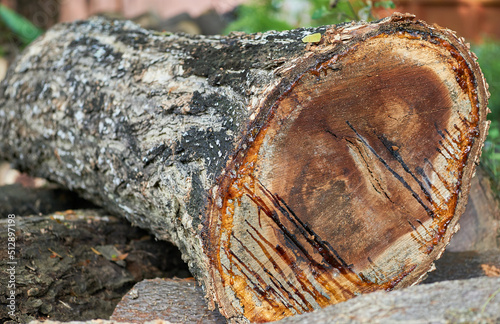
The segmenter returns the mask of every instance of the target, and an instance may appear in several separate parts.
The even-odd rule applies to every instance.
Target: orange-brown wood
[[[251,321],[266,322],[309,311],[346,300],[359,294],[381,289],[389,290],[418,282],[443,250],[463,209],[471,175],[487,125],[485,121],[487,95],[482,75],[466,47],[449,32],[429,28],[422,23],[386,26],[382,23],[352,28],[339,37],[339,31],[326,32],[318,47],[310,46],[313,53],[325,53],[330,46],[338,46],[338,50],[318,61],[292,82],[260,120],[266,121],[251,131],[214,191],[210,212],[209,254],[214,266],[212,271],[214,292],[225,316],[232,318],[242,314]]]

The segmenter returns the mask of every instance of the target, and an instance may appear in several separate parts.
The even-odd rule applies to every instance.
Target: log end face
[[[486,102],[480,71],[475,71],[459,42],[450,42],[430,33],[399,31],[374,34],[314,66],[298,78],[273,105],[265,127],[248,135],[253,139],[243,145],[217,187],[213,188],[205,247],[214,265],[212,272],[212,288],[225,316],[232,317],[243,316],[253,322],[266,322],[309,311],[346,300],[360,294],[382,289],[388,290],[414,284],[428,271],[451,237],[451,230],[463,210],[467,197],[469,182],[484,134]]]

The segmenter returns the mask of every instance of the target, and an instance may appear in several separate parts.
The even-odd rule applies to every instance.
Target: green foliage
[[[489,102],[489,106],[492,112],[489,116],[490,120],[500,121],[500,48],[500,42],[494,41],[490,39],[486,39],[482,44],[472,46],[472,50],[478,57],[478,61],[489,85],[489,90],[491,94]]]
[[[282,1],[280,0],[276,1],[270,0],[262,0],[260,1],[254,1],[253,3],[241,5],[237,10],[238,19],[231,23],[226,29],[227,32],[232,31],[243,31],[249,33],[261,32],[271,30],[285,30],[294,28],[285,20],[280,18],[280,8]]]
[[[486,139],[482,155],[481,163],[491,175],[495,182],[495,191],[500,194],[500,59],[500,42],[487,39],[482,44],[473,46],[472,49],[478,57],[478,61],[489,85],[489,90],[491,94],[489,102],[489,107],[493,112],[487,116],[492,121],[487,139]]]
[[[237,12],[238,19],[232,23],[227,27],[226,32],[233,31],[258,32],[262,32],[270,30],[282,30],[300,27],[308,27],[334,24],[356,20],[363,20],[370,21],[374,19],[373,8],[394,8],[394,3],[390,1],[350,0],[321,0],[299,1],[275,0],[255,0],[248,4],[240,6]]]
[[[490,125],[490,129],[486,140],[484,146],[481,159],[481,164],[490,175],[493,181],[493,189],[500,197],[500,123],[494,119]]]
[[[373,9],[378,7],[387,8],[395,8],[393,1],[381,1],[343,0],[312,0],[313,8],[312,20],[314,26],[333,24],[352,21],[353,20],[358,20],[371,21],[375,19],[373,12]]]
[[[6,26],[10,31],[14,35],[21,41],[23,45],[27,45],[43,33],[43,30],[39,29],[28,20],[5,6],[0,4],[0,23]]]

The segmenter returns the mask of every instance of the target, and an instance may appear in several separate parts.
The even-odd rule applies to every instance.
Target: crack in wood
[[[404,187],[408,190],[417,201],[424,209],[428,215],[432,218],[436,217],[435,213],[427,206],[423,202],[422,200],[406,181],[395,171],[391,168],[385,160],[378,154],[374,148],[370,146],[367,142],[356,130],[349,121],[346,121],[347,125],[351,128],[361,142],[373,153],[386,168],[398,181],[402,183]]]
[[[425,196],[431,204],[433,203],[432,198],[430,194],[424,186],[423,184],[415,175],[404,161],[401,155],[398,150],[393,150],[394,144],[389,141],[384,135],[377,136],[389,152],[402,167],[404,170],[406,172],[415,180],[420,187]]]
[[[358,145],[349,139],[348,138],[344,138],[345,141],[351,146],[357,150],[364,163],[367,170],[368,170],[369,174],[370,183],[375,191],[379,194],[383,194],[390,202],[394,204],[394,203],[385,189],[382,185],[380,181],[375,176],[370,165],[366,159],[365,156]]]

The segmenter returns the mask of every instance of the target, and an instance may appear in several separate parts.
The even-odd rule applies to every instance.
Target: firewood
[[[251,35],[196,36],[150,32],[128,22],[97,19],[56,26],[33,44],[13,64],[0,88],[0,157],[10,160],[21,169],[64,185],[88,199],[177,245],[191,270],[205,290],[211,306],[218,305],[221,313],[233,322],[267,322],[307,312],[369,292],[402,288],[418,283],[441,254],[454,232],[467,200],[471,180],[488,129],[487,86],[476,60],[466,43],[449,30],[424,23],[407,14],[397,14],[374,23],[354,23]]]

